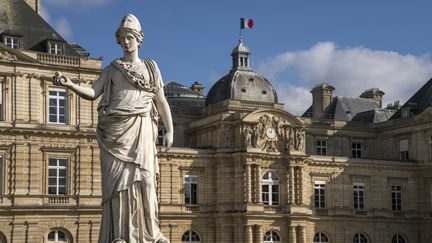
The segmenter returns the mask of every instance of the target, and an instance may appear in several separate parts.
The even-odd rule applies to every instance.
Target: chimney
[[[192,84],[191,89],[200,93],[203,94],[204,89],[205,87],[201,84],[198,82],[196,81]]]
[[[40,0],[23,0],[38,14],[40,14]]]
[[[312,111],[314,116],[321,117],[325,109],[329,106],[332,100],[332,94],[335,89],[332,85],[325,83],[317,85],[311,91],[313,98]]]
[[[365,90],[360,96],[361,98],[372,99],[373,99],[378,106],[378,107],[382,108],[382,100],[385,93],[377,88],[370,88],[372,89]]]

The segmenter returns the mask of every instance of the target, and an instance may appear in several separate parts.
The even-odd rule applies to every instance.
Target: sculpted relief
[[[287,153],[291,151],[303,151],[304,147],[305,133],[301,127],[290,123],[285,119],[275,115],[267,114],[260,116],[257,122],[245,124],[243,126],[243,131],[245,146],[248,147],[258,148],[266,152],[283,152]]]

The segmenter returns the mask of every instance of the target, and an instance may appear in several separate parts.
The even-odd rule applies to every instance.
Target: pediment
[[[21,61],[33,63],[40,63],[40,62],[33,58],[25,54],[24,54],[19,50],[11,48],[2,44],[0,44],[0,61]]]
[[[268,109],[260,109],[258,110],[253,112],[243,117],[242,122],[247,123],[258,123],[263,119],[267,119],[262,117],[266,117],[269,119],[273,119],[282,124],[287,125],[293,127],[301,127],[304,125],[303,124],[298,118],[291,114],[287,112],[282,110]]]
[[[432,107],[429,107],[427,108],[421,113],[414,117],[414,120],[417,121],[424,122],[428,122],[432,121]]]
[[[245,116],[242,120],[242,132],[244,139],[244,144],[247,149],[254,148],[264,152],[280,152],[290,154],[304,154],[305,136],[305,130],[303,129],[303,125],[301,121],[291,114],[282,110],[268,109],[260,109]]]

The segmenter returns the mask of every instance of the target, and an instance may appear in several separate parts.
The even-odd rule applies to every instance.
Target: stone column
[[[303,169],[302,167],[298,167],[298,175],[299,173],[298,181],[299,193],[298,191],[299,200],[298,204],[301,205],[303,205],[303,182],[302,184],[303,180]]]
[[[296,226],[289,226],[289,243],[294,243],[298,242],[296,240],[297,237],[296,236]]]
[[[290,200],[291,194],[290,189],[291,191],[290,178],[290,170],[288,167],[288,170],[286,174],[286,194],[287,198],[286,201],[287,205],[290,205]]]
[[[252,199],[251,196],[251,166],[250,164],[246,164],[246,187],[245,192],[246,190],[246,203],[250,204]]]
[[[263,241],[262,226],[260,225],[255,225],[254,243],[262,243]]]
[[[289,170],[289,181],[290,193],[289,198],[290,202],[288,202],[292,205],[294,205],[295,197],[295,169],[294,167],[290,167]]]
[[[305,228],[307,227],[303,226],[299,226],[299,239],[298,243],[306,243],[306,232]]]
[[[262,196],[261,179],[261,169],[260,165],[257,165],[256,170],[256,190],[257,188],[256,203],[260,204],[261,202],[262,204]]]
[[[253,238],[252,225],[245,225],[245,241],[243,242],[248,243],[253,243]]]

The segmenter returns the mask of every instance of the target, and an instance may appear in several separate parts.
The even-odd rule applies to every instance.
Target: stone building
[[[174,147],[166,153],[162,148],[159,156],[161,176],[158,185],[158,196],[160,200],[160,221],[163,232],[174,243],[208,243],[231,242],[260,243],[307,243],[330,242],[334,243],[409,242],[432,243],[432,96],[432,79],[401,106],[397,103],[382,108],[383,91],[376,88],[368,89],[355,98],[333,96],[335,87],[328,83],[319,84],[311,90],[313,103],[302,116],[295,116],[285,111],[276,91],[269,80],[252,70],[249,50],[241,40],[232,51],[232,68],[210,88],[206,97],[202,85],[196,82],[190,87],[174,82],[167,82],[164,89],[173,114],[175,133]],[[54,72],[60,70],[82,85],[90,85],[101,71],[101,61],[90,57],[82,47],[67,42],[38,15],[40,1],[1,0],[0,34],[0,242],[69,242],[90,243],[97,242],[100,218],[100,176],[99,153],[94,133],[97,120],[96,103],[83,100],[71,92],[52,85],[51,80]],[[165,129],[161,123],[159,134],[161,139]]]
[[[95,139],[95,127],[97,123],[96,104],[82,99],[63,88],[54,86],[51,81],[55,71],[60,71],[68,75],[81,85],[88,85],[97,78],[101,70],[101,60],[89,58],[87,53],[80,46],[68,43],[38,15],[39,1],[0,0],[0,177],[0,243],[11,242],[96,242],[99,232],[101,191],[99,157],[98,145]]]

